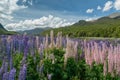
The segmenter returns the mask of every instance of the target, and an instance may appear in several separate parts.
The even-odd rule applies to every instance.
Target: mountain
[[[28,33],[26,34],[30,35],[36,35],[41,33],[46,30],[50,29],[50,27],[45,27],[47,28],[36,28],[31,30],[19,31],[20,34]]]
[[[110,14],[109,16],[102,17],[98,19],[93,21],[89,21],[81,20],[74,24],[70,26],[62,27],[54,29],[53,29],[55,34],[60,31],[64,32],[63,33],[63,36],[67,35],[67,34],[71,37],[120,37],[120,13],[112,13],[114,14]],[[50,30],[47,30],[43,32],[42,35],[46,35],[45,34],[50,32]]]
[[[8,31],[4,28],[2,24],[0,22],[0,34],[6,34]]]
[[[2,32],[7,31],[0,22],[0,32],[1,32],[4,31]]]
[[[114,18],[119,18],[120,20],[120,13],[118,12],[111,14],[107,17]]]
[[[11,31],[7,31],[0,22],[0,35],[4,34],[9,35],[16,34],[16,32]]]

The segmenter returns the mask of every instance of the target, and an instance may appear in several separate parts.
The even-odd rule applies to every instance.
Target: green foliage
[[[73,58],[69,58],[67,61],[66,67],[66,71],[68,76],[68,79],[72,79],[70,78],[73,77],[77,75],[77,64]]]
[[[40,58],[38,54],[35,55],[37,56],[33,56],[29,55],[27,58],[27,75],[26,79],[29,80],[40,80],[38,71],[37,70],[37,65],[39,62]]]
[[[2,61],[0,59],[0,68],[2,65]]]
[[[24,56],[20,53],[16,53],[18,54],[13,54],[13,67],[16,68],[16,79],[18,79],[18,77],[21,65],[21,61],[23,57]]]
[[[44,60],[44,72],[46,76],[48,74],[46,73],[51,73],[52,71],[52,61],[48,59]]]
[[[87,65],[84,58],[78,58],[77,62],[76,60],[72,58],[68,58],[67,61],[66,65],[64,65],[64,56],[65,52],[61,49],[57,49],[56,48],[48,50],[48,54],[47,52],[48,57],[47,57],[42,60],[40,60],[40,56],[37,51],[36,54],[34,56],[28,55],[26,59],[27,69],[27,73],[26,80],[47,80],[48,73],[49,74],[53,75],[51,76],[52,80],[119,80],[120,78],[120,76],[118,75],[114,75],[113,77],[113,75],[109,73],[104,76],[103,73],[103,65],[101,64],[96,64],[95,61],[92,65],[92,66]],[[19,72],[21,65],[21,61],[23,57],[23,54],[14,54],[13,57],[13,66],[17,69],[16,80],[18,79]],[[38,65],[40,67],[42,65],[44,65],[44,69],[43,70],[41,74],[37,69]],[[52,53],[54,56],[54,58],[49,57]],[[81,50],[79,50],[79,57],[81,54]]]
[[[98,65],[94,63],[93,63],[92,67],[88,66],[86,66],[86,70],[85,75],[86,73],[85,78],[87,80],[98,80],[102,79],[103,80],[104,76],[103,75],[103,65]]]
[[[90,66],[85,63],[85,59],[84,58],[80,59],[79,57],[78,61],[74,61],[76,60],[72,58],[68,58],[66,66],[65,66],[63,61],[64,61],[64,54],[63,56],[64,52],[62,50],[54,49],[53,50],[49,50],[49,53],[53,54],[52,53],[55,55],[55,61],[53,64],[51,59],[45,59],[44,62],[44,73],[46,77],[48,73],[49,74],[52,74],[52,80],[119,80],[120,78],[118,76],[114,77],[111,76],[111,74],[107,74],[105,77],[103,74],[103,66],[104,65],[100,64],[93,63],[92,66]],[[81,53],[79,53],[80,56]],[[62,59],[63,57],[63,60],[60,60]],[[82,51],[78,51],[80,52]],[[61,56],[61,59],[60,58]]]
[[[54,62],[53,64],[51,59],[45,59],[44,62],[44,71],[45,75],[50,74],[52,74],[52,80],[57,80],[55,79],[60,80],[64,80],[65,76],[63,75],[65,74],[64,71],[64,58],[63,60],[64,56],[63,58],[64,52],[64,51],[57,49],[52,49],[54,50],[50,50],[49,53],[50,54],[54,54],[55,57]]]
[[[40,62],[40,58],[39,54],[35,53],[37,54],[34,56],[28,55],[27,60],[25,63],[27,64],[27,75],[26,80],[40,80],[41,79],[39,75],[39,72],[37,70],[37,64],[38,66]],[[17,73],[16,71],[16,80],[18,79],[19,74],[21,66],[21,62],[23,58],[23,54],[17,53],[18,54],[14,54],[13,57],[13,65],[16,69]]]
[[[86,74],[85,76],[86,71],[86,67],[85,60],[83,59],[81,60],[79,60],[77,64],[77,74],[79,79],[81,80],[85,80]]]

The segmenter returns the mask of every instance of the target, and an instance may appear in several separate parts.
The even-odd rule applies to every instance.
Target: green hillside
[[[80,20],[80,21],[76,23],[71,26],[68,26],[59,28],[53,29],[56,34],[58,31],[62,31],[63,32],[63,36],[64,35],[68,34],[70,37],[120,37],[120,20],[119,16],[114,16],[116,17],[111,18],[108,16],[109,17],[104,17],[100,18],[97,20],[92,21],[88,21]],[[46,30],[48,31],[44,31],[42,34],[42,35],[46,35],[45,34],[50,32],[50,30]]]
[[[16,32],[11,31],[7,31],[0,22],[0,35],[4,34],[9,35],[16,34]]]

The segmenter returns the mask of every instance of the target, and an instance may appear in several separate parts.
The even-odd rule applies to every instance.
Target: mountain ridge
[[[17,33],[12,31],[8,31],[4,28],[2,24],[0,22],[0,35],[4,35],[2,34],[8,35],[17,34]]]
[[[19,31],[17,31],[21,34],[27,33],[29,35],[37,35],[41,33],[46,30],[51,29],[50,27],[46,27],[44,28],[37,28],[29,30]]]
[[[113,18],[119,18],[120,20],[120,12],[115,12],[117,13],[113,13],[108,16],[108,17]]]
[[[113,14],[99,18],[98,19],[93,21],[89,21],[81,20],[74,24],[70,26],[57,28],[58,29],[53,29],[47,30],[42,33],[42,35],[48,34],[50,31],[50,30],[54,30],[55,34],[57,34],[57,32],[61,31],[63,32],[63,36],[67,35],[67,34],[71,37],[120,37],[120,14],[118,15]],[[112,15],[114,17],[109,17]]]

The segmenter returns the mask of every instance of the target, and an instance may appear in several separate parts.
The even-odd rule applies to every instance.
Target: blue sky
[[[0,22],[4,25],[6,29],[11,30],[17,31],[21,30],[25,30],[37,28],[52,27],[59,27],[64,26],[71,25],[78,21],[83,19],[86,20],[93,20],[103,16],[105,16],[115,12],[119,12],[120,8],[120,0],[1,0],[0,3]]]

